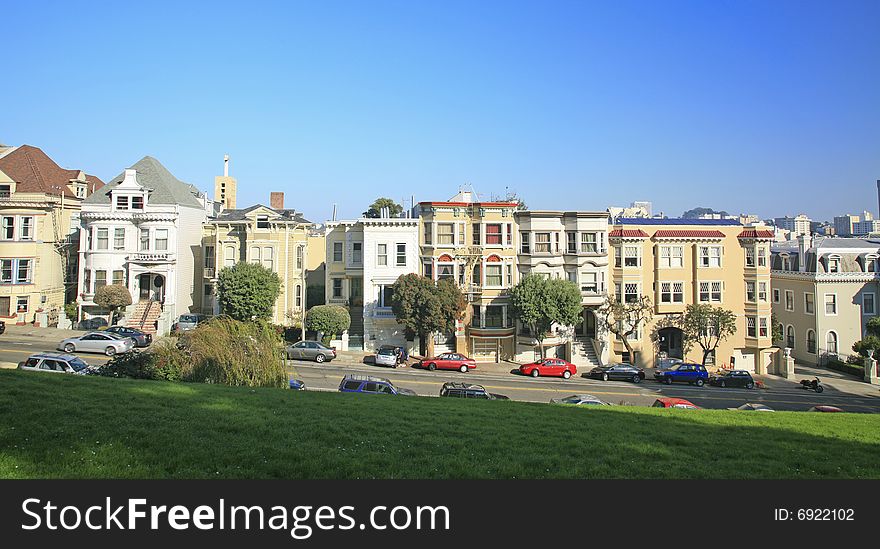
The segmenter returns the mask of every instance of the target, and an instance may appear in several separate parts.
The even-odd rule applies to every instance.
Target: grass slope
[[[109,379],[0,370],[0,478],[592,478],[880,478],[880,416],[865,414],[826,414],[667,410],[621,407],[585,410],[528,403],[372,396]]]

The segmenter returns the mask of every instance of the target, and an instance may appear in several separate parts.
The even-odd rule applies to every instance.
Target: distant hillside
[[[695,219],[707,214],[720,214],[721,216],[725,216],[730,215],[725,211],[717,211],[711,208],[698,207],[686,211],[682,214],[682,218],[687,219]]]

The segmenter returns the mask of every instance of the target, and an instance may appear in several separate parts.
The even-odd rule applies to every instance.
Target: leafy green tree
[[[428,335],[440,331],[448,331],[454,327],[455,320],[454,311],[461,302],[453,290],[460,292],[452,283],[452,289],[446,283],[439,286],[431,279],[413,273],[400,276],[393,286],[392,309],[397,321],[419,337],[421,355],[426,353]]]
[[[649,296],[645,295],[633,301],[618,300],[621,296],[608,295],[603,303],[598,309],[597,319],[607,331],[621,339],[629,354],[630,362],[634,361],[634,352],[629,339],[638,330],[641,325],[646,324],[653,316],[653,304]]]
[[[464,313],[467,307],[467,301],[465,296],[457,285],[451,279],[443,279],[436,282],[436,291],[440,302],[441,314],[441,320],[445,323],[441,331],[448,332],[455,330],[455,321],[462,319]]]
[[[272,316],[273,308],[281,290],[281,280],[277,273],[261,265],[245,262],[240,262],[231,267],[226,267],[219,271],[217,289],[218,300],[222,312],[233,319],[241,321],[256,320],[267,320]]]
[[[362,215],[367,218],[380,218],[382,208],[388,208],[390,217],[398,217],[403,211],[403,207],[390,198],[382,197],[376,199]]]
[[[337,305],[318,305],[308,310],[306,316],[306,329],[309,330],[319,332],[333,340],[340,334],[349,328],[351,323],[351,317],[349,311],[344,307]]]
[[[702,364],[705,366],[708,357],[717,347],[721,342],[736,333],[737,327],[737,315],[730,310],[706,304],[692,304],[687,306],[685,313],[681,321],[683,336],[687,343],[697,343],[703,351]]]
[[[119,309],[132,304],[132,297],[127,287],[121,284],[113,284],[99,287],[96,291],[94,297],[94,303],[102,308],[111,310],[111,315],[110,324],[113,325],[115,317]]]
[[[873,335],[868,335],[863,339],[853,344],[852,349],[859,354],[864,357],[868,356],[869,351],[873,351],[873,358],[880,356],[880,337]]]
[[[548,279],[538,275],[532,274],[526,276],[510,290],[510,297],[513,314],[518,321],[528,326],[538,342],[541,358],[545,356],[543,341],[547,336],[553,325],[572,326],[580,320],[582,313],[581,294],[576,284],[570,281],[561,279]]]
[[[782,323],[778,321],[778,318],[775,313],[771,313],[771,319],[772,341],[781,344],[783,340],[784,336],[784,329]]]
[[[872,317],[866,324],[866,330],[868,334],[880,338],[880,317]]]

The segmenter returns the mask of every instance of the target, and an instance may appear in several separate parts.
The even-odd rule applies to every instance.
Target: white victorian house
[[[193,312],[193,289],[201,283],[201,268],[197,274],[195,267],[201,260],[202,225],[214,214],[214,203],[196,188],[175,178],[159,161],[149,156],[143,158],[84,201],[80,218],[81,230],[78,295],[83,319],[98,316],[106,317],[108,312],[95,305],[94,294],[99,287],[109,284],[123,284],[129,288],[133,303],[126,311],[125,324],[151,332],[167,333],[180,314]]]

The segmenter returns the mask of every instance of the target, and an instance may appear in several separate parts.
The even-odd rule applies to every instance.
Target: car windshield
[[[578,397],[574,396],[570,396],[562,399],[561,402],[569,404],[576,404],[580,402],[582,400]]]
[[[68,363],[74,371],[78,372],[84,369],[88,368],[88,364],[79,358],[72,359]]]
[[[195,322],[197,321],[197,317],[192,315],[182,315],[180,318],[180,322]]]
[[[393,355],[395,354],[393,349],[380,349],[378,353],[378,354],[383,355]]]

